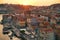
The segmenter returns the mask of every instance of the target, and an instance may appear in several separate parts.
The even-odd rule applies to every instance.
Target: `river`
[[[9,39],[8,35],[3,35],[2,31],[3,33],[3,25],[0,24],[0,40],[9,40]],[[4,15],[0,14],[0,23],[2,19],[2,16]],[[18,40],[15,36],[13,39],[14,40]]]

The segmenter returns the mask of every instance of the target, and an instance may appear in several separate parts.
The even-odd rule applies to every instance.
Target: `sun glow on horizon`
[[[33,5],[33,1],[31,0],[24,0],[26,1],[23,0],[21,1],[19,1],[18,4],[25,5]]]
[[[21,3],[21,4],[25,5],[29,5],[30,3],[31,2],[26,0]]]
[[[0,3],[4,3],[13,4],[18,4],[25,5],[29,5],[40,6],[45,6],[57,3],[60,3],[60,0],[0,0]]]

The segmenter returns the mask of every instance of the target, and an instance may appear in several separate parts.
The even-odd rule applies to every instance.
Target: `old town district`
[[[56,40],[57,38],[58,37],[58,39],[60,38],[58,36],[59,36],[60,34],[59,34],[59,18],[60,17],[59,14],[50,15],[48,14],[47,16],[46,14],[38,14],[37,13],[35,14],[35,13],[26,12],[25,14],[24,12],[21,13],[20,14],[14,13],[14,14],[3,14],[2,24],[3,24],[3,26],[5,29],[3,29],[3,31],[9,32],[9,30],[14,32],[18,37],[21,36],[21,37],[24,37],[26,40]],[[17,29],[15,30],[15,29]],[[8,29],[7,29],[8,28]],[[21,33],[22,32],[22,33]],[[21,35],[20,34],[21,34]],[[57,36],[56,36],[57,35]]]

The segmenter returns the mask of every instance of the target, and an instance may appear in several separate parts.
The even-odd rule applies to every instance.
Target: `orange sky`
[[[0,0],[0,3],[4,3],[13,4],[18,4],[29,5],[40,6],[44,5],[44,6],[53,4],[58,3],[60,3],[60,0]]]

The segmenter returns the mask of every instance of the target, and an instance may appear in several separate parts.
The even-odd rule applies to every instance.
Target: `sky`
[[[11,4],[18,4],[29,5],[40,6],[45,6],[53,4],[60,3],[60,0],[0,0],[0,4],[4,3],[2,4],[6,3]]]

